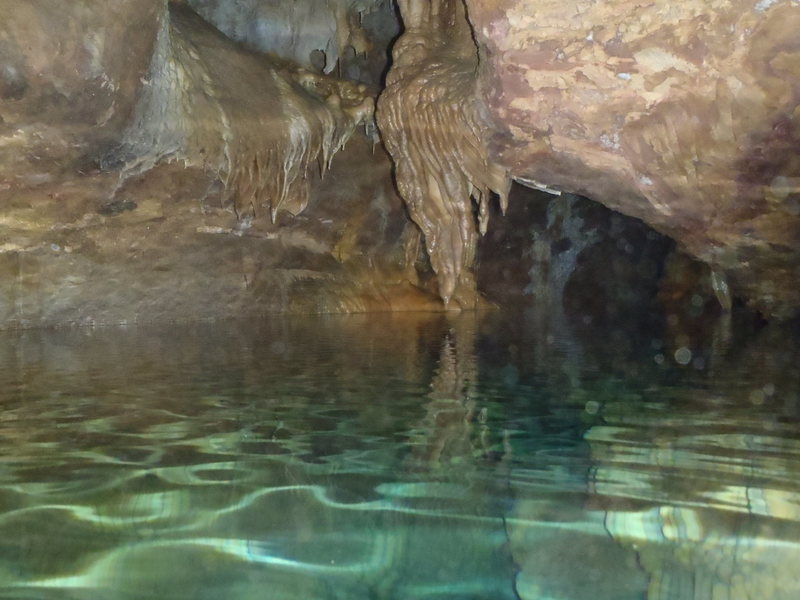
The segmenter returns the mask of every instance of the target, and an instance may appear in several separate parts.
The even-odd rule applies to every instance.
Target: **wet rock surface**
[[[797,208],[798,45],[796,1],[654,4],[628,11],[628,3],[438,0],[397,2],[405,30],[393,47],[393,63],[378,103],[377,122],[393,171],[379,143],[373,111],[389,42],[400,29],[392,3],[382,0],[331,0],[322,7],[312,2],[122,0],[53,6],[38,0],[22,4],[0,1],[6,17],[0,25],[0,261],[4,264],[0,317],[3,326],[230,316],[245,312],[471,308],[486,306],[482,294],[499,304],[562,305],[587,318],[621,316],[626,305],[651,301],[660,275],[659,302],[681,314],[726,312],[740,300],[770,318],[790,317],[800,305],[800,212]],[[645,223],[678,243],[673,256],[688,255],[700,262],[681,267],[682,258],[661,266],[665,253],[656,234],[580,201],[576,193]],[[505,218],[511,181],[563,195],[547,203],[515,191],[519,204]]]
[[[425,235],[425,244],[438,280],[440,295],[446,304],[453,298],[459,307],[472,308],[477,301],[474,281],[470,269],[474,262],[478,233],[485,232],[488,225],[490,198],[498,194],[501,207],[505,209],[510,182],[505,171],[490,162],[484,139],[489,122],[476,97],[478,59],[462,4],[458,2],[430,3],[400,2],[406,29],[393,48],[393,65],[387,77],[387,86],[380,97],[377,118],[385,144],[395,163],[398,188],[408,207],[411,216]],[[473,213],[473,200],[478,204],[478,220]]]
[[[326,171],[334,154],[342,148],[358,126],[371,124],[374,102],[364,86],[322,76],[242,50],[184,6],[172,5],[159,34],[146,84],[121,143],[103,157],[100,164],[105,167],[121,166],[121,180],[148,170],[161,161],[179,161],[217,173],[239,216],[255,217],[265,208],[274,222],[279,209],[298,215],[307,205],[311,170]]]
[[[142,21],[140,34],[151,32],[150,43],[133,44],[118,77],[136,78],[126,84],[106,84],[108,95],[83,104],[78,89],[92,80],[90,75],[58,72],[58,60],[39,75],[62,89],[63,103],[36,105],[34,85],[28,92],[12,62],[4,61],[0,182],[0,327],[205,319],[277,312],[353,312],[369,310],[440,309],[440,301],[415,286],[418,234],[394,192],[386,153],[356,129],[370,128],[374,101],[363,84],[346,82],[238,47],[181,4],[122,2]],[[55,35],[75,30],[89,39],[62,38],[63,43],[86,45],[96,29],[104,30],[119,14],[99,9],[91,15],[83,5],[63,9],[62,22],[55,24],[43,5],[33,4],[2,26],[18,35],[37,26]],[[116,77],[114,56],[123,48],[106,39],[100,47],[112,57],[98,65],[103,77]],[[125,107],[118,126],[106,133],[95,123],[110,107]],[[28,62],[50,50],[43,32],[22,55]],[[74,109],[89,115],[81,121]]]
[[[800,262],[800,215],[795,208],[800,168],[797,158],[798,83],[800,6],[791,1],[650,3],[510,0],[483,2],[466,0],[467,16],[480,57],[473,75],[472,104],[488,112],[490,125],[480,129],[476,147],[488,146],[484,168],[505,169],[515,178],[528,184],[581,194],[640,220],[678,241],[683,249],[710,266],[717,282],[769,317],[787,317],[800,306],[796,284]],[[433,148],[440,149],[439,169],[451,179],[472,168],[457,146],[439,144],[441,125],[429,125],[424,143],[403,148],[408,156],[423,156]],[[421,53],[415,69],[432,88],[448,85],[438,71],[438,56]],[[441,0],[422,10],[422,3],[400,2],[404,20],[412,22],[419,10],[459,13],[456,2]],[[470,204],[468,191],[447,195],[444,206]],[[408,202],[436,206],[441,203],[434,192],[421,201],[400,189]],[[411,27],[396,45],[412,45],[415,32]],[[386,138],[407,136],[396,127],[383,127]],[[469,37],[460,40],[460,52],[468,52]],[[448,90],[437,101],[452,105]],[[412,114],[419,109],[408,103],[405,113]]]
[[[204,171],[167,163],[127,182],[111,202],[108,193],[116,183],[118,173],[99,173],[42,184],[31,190],[16,189],[4,195],[0,218],[3,241],[0,246],[0,327],[204,320],[275,313],[309,313],[402,310],[440,310],[440,300],[416,287],[415,255],[406,257],[407,248],[415,247],[418,235],[391,186],[388,159],[383,153],[372,154],[371,144],[359,137],[335,160],[323,183],[317,179],[307,209],[298,218],[282,213],[274,224],[267,218],[239,219],[225,199],[221,184]]]

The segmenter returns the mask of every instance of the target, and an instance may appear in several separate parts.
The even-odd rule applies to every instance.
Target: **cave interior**
[[[627,600],[794,600],[800,596],[800,376],[800,2],[794,0],[194,0],[0,0],[0,549],[0,597],[49,599],[258,598],[325,600]]]
[[[553,27],[559,9],[550,3],[508,2],[507,8],[490,10],[490,3],[454,1],[329,0],[318,2],[123,0],[55,8],[45,1],[5,7],[0,72],[0,270],[0,324],[3,328],[202,320],[272,314],[466,310],[508,306],[559,306],[581,320],[611,321],[647,310],[680,319],[716,318],[741,307],[760,320],[792,321],[798,309],[798,99],[797,66],[796,5],[788,1],[746,11],[734,3],[719,18],[719,33],[703,35],[708,6],[668,10],[659,5],[622,18],[625,1],[585,15],[580,38],[572,20]],[[722,48],[725,36],[739,36],[735,55]],[[616,37],[608,32],[616,17],[620,23]]]

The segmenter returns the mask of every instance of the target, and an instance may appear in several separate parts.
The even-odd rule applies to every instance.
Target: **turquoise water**
[[[701,333],[650,326],[648,334],[605,329],[546,315],[490,313],[457,317],[414,315],[301,318],[185,327],[4,333],[0,346],[0,598],[49,599],[523,599],[527,600],[684,599],[797,599],[800,595],[800,390],[797,336],[787,327],[738,329],[722,322]]]

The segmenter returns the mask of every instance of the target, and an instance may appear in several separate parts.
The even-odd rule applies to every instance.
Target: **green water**
[[[751,328],[742,334],[724,324],[700,333],[651,328],[647,334],[580,326],[547,315],[494,313],[450,318],[427,316],[324,317],[183,327],[4,333],[0,343],[0,599],[405,599],[615,600],[620,599],[793,599],[800,597],[800,387],[797,335],[787,327]]]

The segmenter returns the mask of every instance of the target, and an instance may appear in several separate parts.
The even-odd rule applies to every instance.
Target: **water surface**
[[[298,318],[184,327],[4,333],[0,346],[0,598],[73,599],[477,599],[572,600],[795,599],[800,597],[800,386],[797,338],[789,328],[761,328],[734,335],[725,323],[703,336],[665,330],[657,335],[574,325],[545,315],[492,313],[457,317],[414,315]]]

